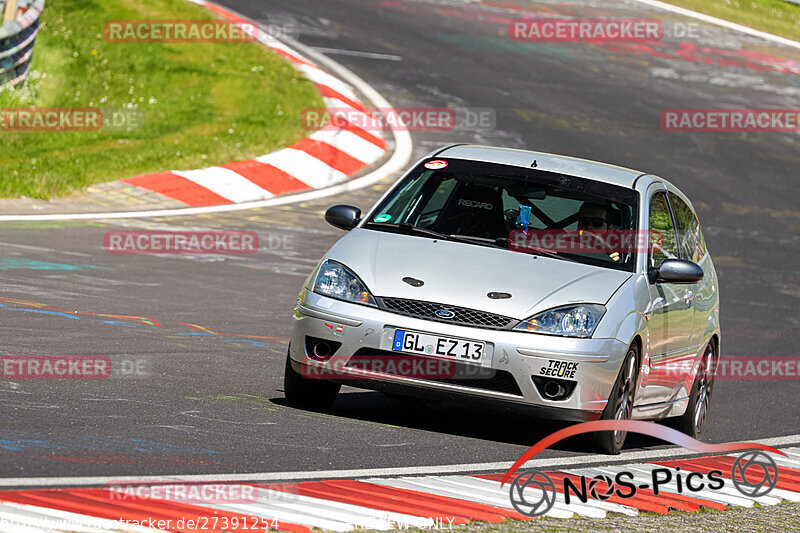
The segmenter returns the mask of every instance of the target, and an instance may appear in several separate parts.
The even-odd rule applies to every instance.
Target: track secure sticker
[[[446,161],[442,160],[433,160],[426,163],[425,163],[424,167],[428,169],[435,170],[441,169],[447,167],[448,163]]]
[[[575,379],[575,375],[578,368],[579,363],[577,362],[558,361],[554,360],[548,360],[548,366],[540,369],[539,374],[543,376],[548,376],[569,379]]]

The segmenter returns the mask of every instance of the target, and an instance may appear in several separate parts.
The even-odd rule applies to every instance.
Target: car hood
[[[357,274],[374,296],[406,298],[465,307],[503,315],[521,320],[541,311],[570,303],[606,303],[617,289],[630,277],[631,273],[545,257],[476,245],[356,228],[335,244],[326,257],[340,262]],[[490,292],[506,292],[513,296],[507,299],[491,299],[486,294]],[[424,281],[421,287],[414,287],[403,281],[404,276]]]

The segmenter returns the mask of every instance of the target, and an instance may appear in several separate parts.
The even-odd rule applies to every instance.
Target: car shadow
[[[351,392],[343,390],[332,407],[324,412],[331,415],[358,420],[494,442],[529,447],[545,437],[575,423],[543,419],[498,410],[472,406],[468,407],[426,401],[415,398],[390,395],[373,391],[363,391]],[[550,446],[551,450],[579,453],[599,453],[588,435],[584,434],[565,439]],[[666,445],[663,441],[645,435],[629,434],[623,451],[649,448]],[[269,399],[277,405],[305,411],[314,411],[290,405],[284,397]]]

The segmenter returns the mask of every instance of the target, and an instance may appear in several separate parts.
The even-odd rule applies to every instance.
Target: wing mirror
[[[703,279],[704,273],[701,267],[697,264],[691,261],[682,259],[666,259],[659,268],[650,268],[648,272],[648,278],[651,284],[659,282],[678,283],[692,283],[697,282]]]
[[[327,210],[325,216],[325,220],[334,227],[349,231],[360,222],[361,210],[356,207],[348,205],[334,205]]]

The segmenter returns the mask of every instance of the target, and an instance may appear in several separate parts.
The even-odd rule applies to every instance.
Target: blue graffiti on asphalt
[[[260,342],[249,340],[233,340],[223,339],[223,342],[244,343],[248,343],[255,347],[266,347],[266,345]]]
[[[0,307],[5,308],[5,310],[14,311],[21,311],[25,312],[45,314],[65,317],[65,318],[81,320],[79,316],[71,315],[64,313],[52,311],[36,309],[16,308],[12,308],[7,306],[3,304],[0,304]]]
[[[79,449],[86,451],[97,451],[123,453],[127,452],[174,453],[197,452],[211,454],[218,454],[222,452],[208,449],[162,443],[143,439],[99,437],[75,435],[59,436],[57,443],[42,439],[40,434],[12,430],[0,432],[0,450],[11,451],[19,451],[27,449],[54,450]]]
[[[41,303],[4,297],[0,297],[0,301],[8,303],[0,303],[0,311],[16,311],[61,317],[73,320],[80,320],[89,316],[121,319],[119,320],[103,320],[102,323],[125,328],[146,328],[150,331],[164,328],[162,324],[150,318],[135,316],[93,313],[67,310]],[[173,325],[187,326],[201,331],[181,332],[169,332],[173,334],[192,336],[208,336],[220,338],[223,342],[231,342],[248,344],[253,347],[259,347],[264,348],[273,343],[288,344],[288,339],[278,337],[240,334],[228,334],[214,331],[196,324],[178,322]],[[10,307],[19,304],[30,305],[33,307]]]
[[[73,271],[87,269],[101,269],[108,270],[108,268],[85,264],[69,264],[48,262],[26,259],[0,258],[0,270],[24,269],[39,270],[60,270]]]
[[[146,324],[136,323],[127,323],[107,320],[102,322],[104,323],[129,328],[134,328],[143,327],[150,328],[159,329],[159,326],[155,326]]]

